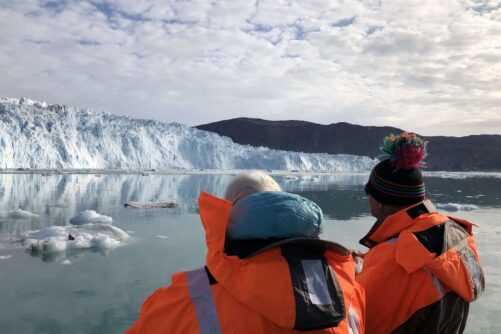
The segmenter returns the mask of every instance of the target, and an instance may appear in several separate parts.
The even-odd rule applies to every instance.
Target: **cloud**
[[[441,1],[307,1],[166,1],[154,0],[32,1],[3,2],[0,6],[0,72],[0,90],[4,96],[25,96],[54,103],[93,108],[130,116],[180,122],[192,125],[241,116],[274,119],[301,119],[324,123],[344,121],[367,125],[390,125],[428,135],[437,134],[457,135],[479,133],[500,133],[501,103],[500,83],[501,55],[501,8],[496,1],[445,0]]]

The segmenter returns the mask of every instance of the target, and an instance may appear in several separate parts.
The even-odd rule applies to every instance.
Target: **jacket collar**
[[[232,207],[232,203],[223,199],[217,197],[206,192],[201,192],[199,196],[198,202],[201,220],[204,227],[208,251],[206,260],[208,264],[214,261],[214,259],[222,255],[224,250],[226,231],[228,221]]]
[[[205,231],[208,251],[206,260],[208,265],[220,259],[224,252],[226,239],[226,230],[229,218],[232,208],[232,203],[205,192],[201,192],[198,200],[200,215]],[[264,244],[248,254],[243,258],[249,258],[270,249],[288,244],[300,244],[306,247],[314,245],[333,250],[340,254],[348,255],[349,251],[342,246],[336,243],[316,238],[308,238],[289,238],[282,240],[277,240],[270,242]]]
[[[408,229],[417,223],[420,217],[425,214],[433,214],[437,212],[433,204],[429,199],[425,199],[424,201],[400,210],[387,216],[377,220],[368,233],[360,241],[361,244],[367,247],[371,248],[379,244],[397,236],[404,230]],[[434,217],[441,221],[444,220],[440,214],[439,217]]]

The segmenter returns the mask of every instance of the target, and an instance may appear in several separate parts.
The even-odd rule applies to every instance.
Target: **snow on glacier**
[[[28,168],[32,169],[55,168],[140,169],[157,169],[161,170],[174,169],[215,169],[222,170],[245,169],[288,170],[327,172],[332,171],[342,172],[369,171],[377,161],[366,157],[346,155],[311,154],[296,152],[289,152],[236,144],[230,138],[175,123],[166,123],[150,120],[135,119],[87,109],[81,109],[60,105],[50,105],[28,99],[0,98],[0,168]]]

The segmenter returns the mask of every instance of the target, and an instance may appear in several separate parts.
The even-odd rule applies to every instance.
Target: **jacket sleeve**
[[[145,300],[142,306],[137,321],[124,333],[128,334],[161,333],[197,333],[198,331],[195,309],[190,297],[185,273],[178,273],[173,276],[171,285],[166,288],[159,288]]]

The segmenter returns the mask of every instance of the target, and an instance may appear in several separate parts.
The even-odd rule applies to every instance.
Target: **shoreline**
[[[12,169],[0,169],[0,174],[13,174],[18,175],[22,174],[50,176],[55,175],[64,175],[79,174],[88,175],[92,174],[99,175],[140,175],[144,176],[155,175],[228,175],[252,171],[256,169],[234,170],[198,169],[167,169],[163,170],[149,169],[109,169],[89,168],[55,169],[51,168],[39,169],[10,168]],[[428,177],[462,178],[473,177],[492,177],[501,178],[501,172],[497,171],[423,171],[423,176]],[[371,171],[341,171],[325,172],[309,171],[287,170],[264,170],[267,174],[280,176],[293,175],[301,176],[304,175],[317,175],[321,176],[338,175],[369,175]]]
[[[254,171],[255,169],[222,170],[216,169],[167,169],[163,170],[149,169],[101,169],[97,168],[54,169],[26,169],[17,168],[13,169],[0,169],[0,174],[37,174],[56,175],[79,174],[93,174],[116,175],[132,175],[136,174],[143,175],[204,175],[221,174],[219,175],[232,174]],[[271,175],[369,175],[370,171],[346,171],[326,172],[308,171],[286,170],[262,170]]]

